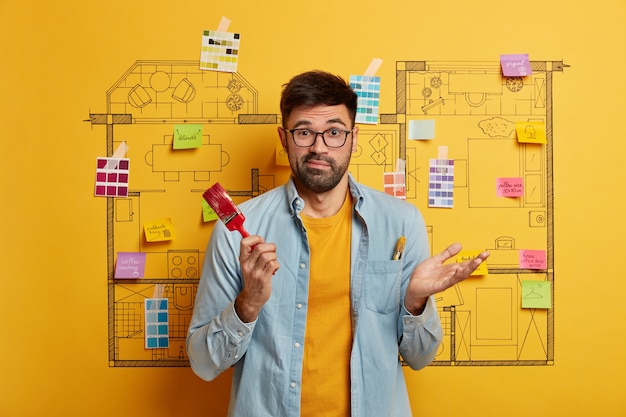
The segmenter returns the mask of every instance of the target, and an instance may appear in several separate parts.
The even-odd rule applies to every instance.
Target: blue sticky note
[[[410,120],[408,124],[408,140],[429,140],[434,139],[435,135],[435,120]]]

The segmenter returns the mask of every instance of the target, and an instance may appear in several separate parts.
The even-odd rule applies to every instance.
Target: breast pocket
[[[368,262],[366,269],[364,280],[365,284],[365,291],[366,307],[372,311],[383,314],[388,314],[397,311],[400,305],[401,287],[401,274],[403,261],[386,261]]]

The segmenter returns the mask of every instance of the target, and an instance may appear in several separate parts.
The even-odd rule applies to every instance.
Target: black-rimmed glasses
[[[314,144],[318,135],[320,135],[326,147],[331,148],[341,148],[346,142],[348,134],[352,132],[352,130],[344,130],[336,128],[330,128],[322,132],[318,132],[311,129],[303,128],[287,130],[291,133],[295,145],[301,147],[310,147]]]

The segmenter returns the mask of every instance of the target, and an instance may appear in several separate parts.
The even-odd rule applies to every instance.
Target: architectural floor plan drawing
[[[406,198],[423,212],[428,228],[431,252],[438,252],[457,240],[468,250],[491,250],[487,275],[472,277],[436,297],[446,335],[433,366],[471,365],[551,365],[554,360],[554,303],[547,309],[521,308],[522,280],[553,282],[552,131],[553,75],[568,66],[559,61],[532,61],[532,75],[524,77],[503,77],[499,62],[455,62],[396,61],[396,80],[381,80],[382,88],[395,88],[395,113],[382,106],[378,124],[360,125],[359,146],[349,169],[358,180],[382,191],[384,173],[394,171],[398,158],[406,161]],[[90,123],[106,143],[107,158],[123,143],[127,144],[130,164],[127,195],[106,197],[109,364],[122,367],[188,366],[184,344],[204,254],[213,223],[203,221],[202,193],[217,180],[225,186],[236,203],[261,194],[285,181],[289,169],[275,165],[276,128],[281,119],[279,113],[259,113],[259,92],[243,74],[200,70],[198,61],[162,61],[137,61],[106,91],[106,111],[90,113]],[[428,207],[429,163],[445,146],[448,158],[454,161],[453,204],[452,208]],[[146,348],[146,300],[158,299],[167,307],[168,342],[159,348]],[[119,252],[141,252],[146,254],[144,277],[135,279],[113,277]],[[191,149],[173,149],[174,129],[179,124],[202,124],[202,145]],[[547,143],[519,143],[516,136],[516,123],[544,122]],[[175,239],[149,242],[145,239],[144,224],[167,218],[176,230]],[[495,195],[497,178],[523,178],[525,195],[511,199]],[[546,269],[520,268],[519,250],[542,250],[547,254]],[[408,133],[412,122],[428,120],[435,124],[435,138],[415,141]]]
[[[554,304],[548,309],[521,309],[521,281],[554,281],[553,255],[552,138],[553,74],[568,66],[561,62],[532,62],[532,75],[525,77],[503,77],[499,63],[410,61],[396,63],[396,114],[381,114],[381,124],[399,125],[400,157],[406,160],[407,198],[423,211],[429,229],[433,253],[441,251],[451,242],[460,241],[466,249],[489,249],[488,276],[472,277],[439,295],[437,299],[446,336],[433,365],[551,365],[554,360]],[[448,158],[454,160],[454,205],[452,209],[429,208],[427,198],[429,159],[437,158],[439,146],[448,146]],[[516,123],[544,122],[547,143],[519,143],[516,136]],[[435,120],[436,141],[408,140],[407,127],[413,120]],[[522,178],[525,194],[518,198],[499,197],[496,193],[497,178]],[[546,252],[546,269],[530,269],[520,268],[520,250],[541,250]]]

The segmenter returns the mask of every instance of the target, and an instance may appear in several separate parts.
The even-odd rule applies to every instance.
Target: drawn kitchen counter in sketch
[[[438,305],[445,329],[445,339],[433,365],[540,365],[553,363],[553,307],[548,310],[522,310],[519,305],[520,279],[530,278],[553,281],[552,236],[552,74],[566,66],[559,62],[533,62],[533,75],[519,79],[503,78],[498,63],[401,61],[396,63],[396,113],[381,114],[378,125],[360,125],[359,144],[349,169],[358,180],[381,190],[383,173],[394,171],[397,158],[406,159],[407,200],[421,209],[428,225],[431,249],[437,252],[453,241],[461,241],[466,248],[491,249],[488,277],[472,278],[438,296]],[[200,70],[198,61],[136,61],[106,93],[106,112],[89,114],[91,125],[105,127],[107,156],[124,140],[127,144],[131,166],[128,196],[107,198],[107,253],[109,332],[109,361],[111,366],[188,366],[184,343],[211,224],[202,222],[200,206],[202,192],[216,181],[226,185],[236,202],[251,198],[283,182],[289,170],[273,164],[278,113],[259,113],[258,92],[242,74]],[[454,209],[430,209],[427,203],[428,159],[436,157],[439,145],[446,145],[455,164]],[[145,349],[144,301],[157,295],[169,301],[169,347]],[[146,270],[142,280],[113,279],[117,252],[146,252]],[[547,145],[518,145],[511,127],[519,120],[545,120],[548,139]],[[203,124],[202,147],[172,151],[173,125],[185,123]],[[164,217],[171,218],[178,233],[175,241],[147,243],[143,235],[143,223]],[[533,186],[534,192],[520,199],[495,198],[495,177],[523,177],[527,188]],[[547,271],[522,271],[516,262],[519,248],[547,249],[548,267]],[[436,120],[436,141],[414,141],[406,139],[409,120],[432,119]],[[392,88],[392,80],[382,81],[386,88]],[[245,141],[255,137],[255,147]]]

